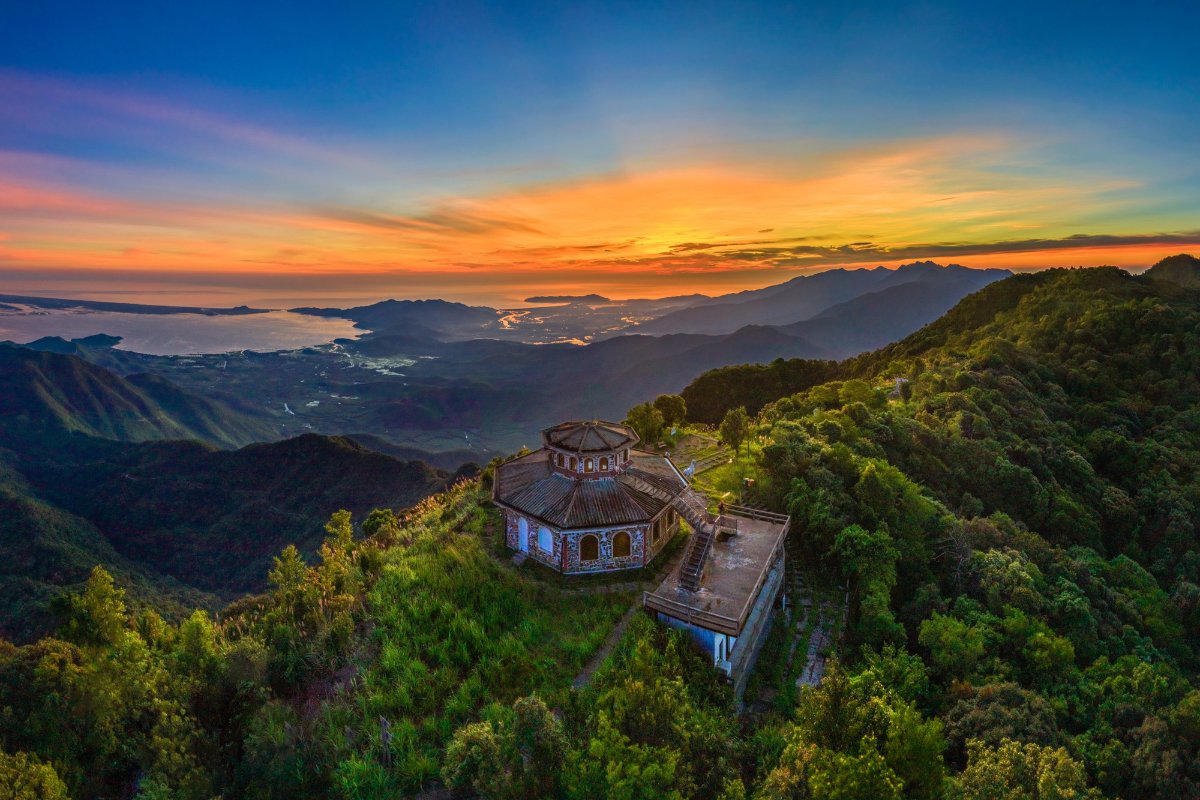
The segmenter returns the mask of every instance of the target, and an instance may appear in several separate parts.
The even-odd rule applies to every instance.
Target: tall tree
[[[1006,739],[996,748],[990,748],[975,739],[968,743],[968,766],[958,779],[959,796],[965,800],[1082,800],[1101,796],[1087,789],[1084,766],[1073,759],[1064,748],[1047,747],[1032,743],[1021,743]]]
[[[651,447],[658,442],[663,430],[664,422],[663,414],[652,403],[642,403],[630,409],[626,416],[625,423],[634,429],[644,444]]]
[[[722,441],[736,452],[743,442],[748,442],[750,429],[749,420],[745,407],[740,406],[727,412],[720,425],[719,432]]]
[[[65,785],[51,765],[41,763],[36,757],[32,757],[25,753],[19,753],[10,756],[0,749],[0,800],[66,800],[69,796]]]
[[[653,406],[661,413],[665,426],[674,426],[686,422],[687,411],[686,402],[682,396],[675,394],[662,394],[655,399]]]

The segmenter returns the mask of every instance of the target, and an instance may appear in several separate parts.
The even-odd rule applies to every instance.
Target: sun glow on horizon
[[[1053,146],[1018,144],[1013,136],[973,135],[875,142],[830,150],[797,140],[791,152],[756,158],[737,153],[708,163],[642,160],[596,174],[500,186],[472,195],[429,197],[399,194],[367,173],[329,178],[331,186],[351,187],[338,203],[301,197],[203,196],[201,192],[146,190],[162,180],[138,181],[139,168],[112,169],[102,181],[88,181],[89,172],[40,155],[10,151],[0,154],[0,274],[18,285],[32,273],[109,275],[119,282],[184,282],[200,274],[256,294],[249,282],[276,288],[329,285],[338,278],[369,293],[465,295],[506,284],[557,293],[587,288],[625,297],[745,288],[799,273],[839,266],[893,265],[924,258],[1018,269],[1105,263],[1143,267],[1159,256],[1200,242],[1200,231],[1186,229],[1186,214],[1164,215],[1159,223],[1176,223],[1162,233],[1140,234],[1131,222],[1141,214],[1138,181],[1056,164]],[[269,150],[277,138],[263,134],[251,138]],[[267,160],[260,173],[283,171]]]
[[[536,293],[601,293],[617,297],[732,291],[838,266],[895,265],[921,259],[1018,269],[1110,263],[1136,268],[1200,245],[1200,162],[1196,161],[1195,64],[1182,47],[1165,47],[1162,23],[1131,16],[1115,48],[1103,46],[1113,27],[1068,15],[1070,33],[1048,24],[1031,28],[1009,9],[945,8],[934,15],[814,13],[786,8],[734,16],[578,8],[497,16],[389,6],[364,14],[288,17],[298,37],[249,36],[217,10],[202,21],[167,9],[101,42],[90,9],[57,20],[32,7],[27,22],[46,32],[46,45],[31,46],[18,27],[0,34],[9,58],[0,64],[0,282],[8,292],[69,293],[86,285],[118,293],[203,293],[237,302],[292,298],[447,297],[477,302]],[[955,32],[964,26],[989,37],[965,40]],[[667,19],[689,20],[688,26],[661,33]],[[1122,75],[1122,93],[1112,95],[1112,74]],[[1103,51],[1105,70],[1085,69]],[[188,29],[187,39],[153,35]]]

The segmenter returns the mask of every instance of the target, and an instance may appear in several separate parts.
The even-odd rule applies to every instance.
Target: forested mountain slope
[[[126,379],[76,356],[0,344],[0,427],[5,437],[34,438],[54,434],[76,432],[99,437],[129,441],[164,439],[197,439],[228,447],[274,437],[272,429],[220,402],[190,394],[159,377],[137,374]]]
[[[946,762],[954,769],[969,763],[971,739],[983,747],[1062,747],[1107,797],[1187,797],[1200,794],[1200,694],[1196,681],[1200,653],[1200,292],[1110,268],[1016,276],[979,292],[912,338],[836,366],[839,378],[778,399],[761,410],[760,501],[790,511],[809,560],[845,574],[851,586],[851,629],[844,656],[852,671],[919,667],[922,688],[914,696],[923,711],[940,719],[947,739]]]
[[[1179,254],[1164,259],[1156,264],[1144,274],[1151,279],[1172,282],[1188,288],[1200,288],[1200,259],[1190,254]]]
[[[813,579],[847,585],[849,620],[820,686],[799,690],[788,673],[744,715],[685,637],[639,617],[588,687],[570,683],[636,594],[616,585],[571,583],[510,561],[484,478],[464,482],[399,517],[386,511],[357,518],[335,513],[311,568],[286,548],[269,569],[270,592],[176,626],[130,611],[101,571],[60,607],[64,623],[56,636],[19,648],[0,644],[0,740],[0,762],[53,769],[74,797],[391,798],[451,790],[487,798],[645,798],[746,800],[1106,798],[1191,800],[1200,795],[1200,543],[1197,538],[1200,455],[1200,293],[1171,282],[1102,269],[1011,277],[969,298],[937,322],[892,347],[846,362],[783,362],[746,369],[763,404],[728,476],[734,488],[754,477],[748,501],[792,514],[794,555]],[[766,643],[757,682],[768,686],[793,643],[783,623]],[[735,387],[738,369],[718,378]]]
[[[313,435],[226,451],[197,442],[179,441],[125,443],[79,435],[44,439],[44,446],[8,454],[7,479],[0,481],[0,499],[10,510],[0,518],[0,572],[12,586],[0,620],[0,632],[23,637],[46,630],[48,602],[66,586],[77,585],[97,563],[111,570],[132,590],[135,603],[171,611],[183,604],[215,607],[215,596],[229,600],[244,592],[262,590],[271,558],[286,545],[295,543],[306,556],[314,553],[322,537],[322,526],[332,512],[344,508],[362,513],[376,507],[403,508],[445,487],[449,475],[418,461],[400,461],[343,438]]]
[[[23,478],[0,464],[0,594],[5,600],[0,606],[0,635],[17,641],[29,641],[55,628],[59,622],[51,610],[53,602],[68,588],[80,586],[96,565],[104,565],[129,592],[131,604],[137,610],[148,607],[156,608],[169,618],[179,619],[196,607],[215,608],[221,604],[217,597],[160,574],[120,554],[98,528],[87,520],[56,507],[37,497]]]
[[[449,476],[416,460],[398,460],[345,439],[308,435],[289,440],[223,450],[273,433],[226,405],[190,394],[158,376],[136,375],[125,378],[73,356],[0,345],[0,549],[0,585],[6,598],[0,613],[0,633],[23,639],[47,631],[53,623],[48,607],[66,586],[79,586],[96,564],[106,566],[128,590],[133,605],[155,607],[172,617],[195,606],[217,607],[219,595],[227,600],[242,592],[262,589],[270,558],[286,544],[296,543],[304,554],[314,554],[327,516],[342,507],[362,512],[378,506],[405,507],[444,487]]]
[[[322,526],[332,512],[344,508],[360,514],[377,507],[403,508],[442,488],[448,476],[418,461],[402,461],[367,449],[347,439],[310,434],[279,442],[250,445],[235,451],[223,451],[194,442],[167,442],[128,444],[94,441],[78,444],[69,455],[25,465],[28,483],[47,501],[94,524],[122,555],[198,588],[228,596],[264,588],[269,559],[290,543],[311,555],[323,536]]]

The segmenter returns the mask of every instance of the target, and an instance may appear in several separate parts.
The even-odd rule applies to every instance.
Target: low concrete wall
[[[782,589],[784,577],[784,560],[781,556],[772,568],[738,638],[732,655],[730,676],[734,685],[735,697],[739,705],[749,676],[753,669],[759,653],[769,633],[773,617],[775,601]]]

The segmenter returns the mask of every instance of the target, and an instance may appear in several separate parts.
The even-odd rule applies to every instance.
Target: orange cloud
[[[305,275],[394,276],[396,283],[441,274],[481,282],[545,283],[546,288],[602,282],[613,295],[727,289],[839,264],[873,264],[925,258],[1014,267],[1107,262],[1140,264],[1200,241],[1200,233],[1186,226],[1186,215],[1163,218],[1165,233],[1146,233],[1130,227],[1138,209],[1133,182],[1118,177],[1077,173],[1052,165],[1011,168],[1028,157],[1011,140],[966,135],[803,155],[670,166],[634,164],[608,174],[420,202],[374,197],[373,202],[312,204],[237,197],[200,202],[135,196],[37,179],[35,166],[10,155],[0,161],[0,216],[8,239],[0,253],[0,268],[143,271],[149,278],[171,273],[260,273],[283,280]],[[133,112],[179,125],[214,125],[229,137],[276,143],[268,134],[137,107]],[[279,145],[304,149],[289,140]]]

